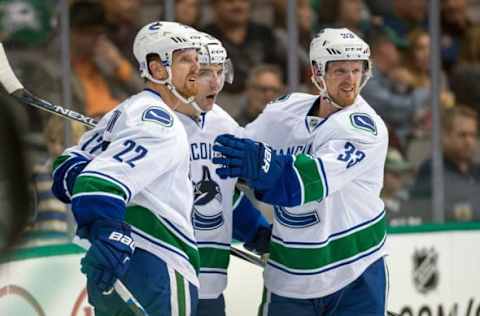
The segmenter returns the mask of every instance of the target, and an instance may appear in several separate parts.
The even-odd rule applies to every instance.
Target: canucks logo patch
[[[373,135],[377,135],[377,129],[376,125],[374,121],[368,114],[364,113],[354,113],[350,115],[350,120],[352,125],[356,128],[372,133]]]
[[[166,110],[160,107],[150,107],[143,113],[142,118],[143,121],[150,121],[156,123],[158,123],[163,126],[167,127],[171,127],[173,124],[173,118],[170,113]]]

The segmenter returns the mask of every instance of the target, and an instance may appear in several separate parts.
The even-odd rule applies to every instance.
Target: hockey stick
[[[93,119],[75,111],[53,104],[34,95],[24,88],[14,73],[9,63],[2,43],[0,43],[0,82],[9,94],[20,102],[49,112],[65,118],[80,122],[91,128],[95,126],[97,122]]]
[[[245,251],[243,251],[239,249],[232,246],[230,249],[230,253],[234,256],[244,260],[255,265],[260,267],[263,268],[265,267],[265,262],[259,257],[255,255]]]
[[[10,95],[22,103],[44,110],[62,117],[80,122],[90,127],[94,127],[97,123],[95,120],[84,115],[51,103],[35,96],[25,89],[13,72],[13,71],[9,63],[2,43],[0,43],[0,82]],[[129,307],[133,311],[136,316],[149,316],[140,304],[129,291],[120,280],[117,280],[114,285],[116,292]]]

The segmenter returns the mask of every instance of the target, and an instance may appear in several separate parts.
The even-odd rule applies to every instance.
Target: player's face
[[[363,61],[337,61],[329,63],[325,77],[325,81],[328,93],[335,103],[343,107],[353,104],[358,94],[359,94],[362,77],[364,73]]]
[[[172,72],[172,82],[175,87],[180,94],[187,98],[196,95],[198,91],[197,83],[199,67],[197,51],[194,49],[187,49],[183,50],[178,50],[173,53],[173,58],[171,70]]]
[[[200,108],[204,111],[210,111],[212,108],[217,96],[223,87],[224,79],[224,68],[222,64],[208,64],[200,66],[197,83],[198,88],[198,92],[195,99]]]
[[[471,163],[476,151],[477,143],[478,124],[477,124],[476,120],[470,117],[459,116],[454,118],[450,130],[446,131],[443,140],[444,154],[454,161]]]

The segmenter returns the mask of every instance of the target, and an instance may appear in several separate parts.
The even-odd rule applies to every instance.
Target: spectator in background
[[[466,0],[441,0],[441,49],[442,47],[441,55],[444,69],[448,72],[457,64],[461,51],[463,45],[470,45],[467,33],[472,30],[479,30],[479,27],[475,25],[469,18],[467,14],[467,7]]]
[[[71,241],[71,219],[70,219],[67,206],[63,203],[56,199],[51,191],[52,181],[51,175],[52,165],[52,160],[62,153],[65,147],[64,135],[65,119],[54,116],[50,116],[44,131],[44,136],[48,149],[49,156],[46,161],[34,165],[32,178],[36,194],[36,215],[33,221],[27,228],[24,235],[24,246],[36,246],[50,244],[67,243]],[[70,124],[72,132],[73,140],[75,144],[86,130],[84,126],[77,122]]]
[[[396,135],[399,139],[402,146],[406,146],[407,139],[411,132],[412,128],[412,120],[419,111],[423,113],[428,100],[429,94],[428,89],[414,87],[411,75],[402,64],[401,54],[397,45],[402,46],[403,42],[398,42],[394,34],[389,29],[378,29],[371,41],[371,47],[374,66],[373,69],[373,75],[362,91],[362,95],[365,99],[379,114],[386,122],[389,127]]]
[[[274,48],[277,46],[271,29],[266,26],[260,25],[251,20],[251,0],[213,0],[214,18],[214,23],[210,24],[205,27],[204,31],[219,39],[226,49],[235,69],[235,78],[232,85],[226,85],[222,93],[226,92],[235,94],[242,93],[245,89],[246,81],[249,73],[253,67],[261,63],[272,63],[281,65],[280,59],[277,54],[283,54],[286,52],[276,52]]]
[[[444,191],[446,219],[452,221],[480,221],[480,164],[474,163],[473,158],[475,150],[478,145],[478,114],[470,108],[459,105],[445,110],[442,116],[442,132],[444,179]],[[420,198],[431,197],[432,191],[431,181],[432,173],[432,161],[429,159],[422,163],[419,170],[413,187],[411,193],[412,198]]]
[[[405,55],[405,64],[411,79],[411,85],[416,89],[427,89],[430,95],[431,84],[430,73],[430,37],[428,33],[421,29],[416,29],[408,35],[409,45]],[[416,111],[411,123],[412,127],[408,144],[408,148],[406,150],[408,159],[416,166],[427,157],[430,155],[431,133],[432,120],[430,99],[427,106],[420,110]],[[449,88],[446,75],[442,70],[440,80],[440,110],[454,106],[455,98]]]
[[[381,197],[384,203],[390,226],[421,224],[421,219],[413,213],[411,213],[416,211],[405,208],[406,203],[409,199],[408,185],[412,176],[413,166],[402,156],[401,152],[393,148],[389,148],[386,159],[384,174],[384,185],[382,189]]]
[[[2,40],[10,40],[10,45],[21,45],[29,47],[41,45],[49,39],[52,28],[52,14],[53,10],[41,0],[0,0],[0,37]]]
[[[109,111],[130,94],[138,91],[142,84],[132,66],[127,59],[123,57],[118,49],[106,36],[106,18],[102,5],[91,1],[84,0],[74,2],[70,8],[71,40],[71,52],[73,91],[73,99],[78,111],[93,117],[99,118]]]
[[[176,0],[175,3],[175,17],[176,21],[185,25],[191,26],[197,29],[199,25],[201,18],[201,9],[199,0]]]
[[[372,15],[381,16],[383,16],[389,14],[393,11],[393,6],[391,1],[387,1],[369,0],[365,0],[365,3]]]
[[[417,0],[413,1],[397,0],[392,0],[393,10],[391,14],[384,16],[383,21],[384,25],[395,32],[395,33],[403,42],[407,42],[407,35],[413,30],[417,28],[421,28],[425,29],[427,24],[427,0]]]
[[[480,28],[475,27],[468,30],[464,40],[461,44],[459,60],[457,65],[455,66],[450,74],[450,84],[454,93],[458,103],[470,106],[480,113]]]
[[[425,88],[430,90],[431,86],[430,71],[430,37],[428,33],[421,29],[416,29],[408,35],[409,48],[406,53],[405,59],[405,63],[411,78],[411,85],[415,88]],[[425,113],[420,113],[415,119],[416,128],[413,137],[421,137],[429,134],[431,126],[430,113],[430,108],[426,108]],[[446,75],[442,70],[441,77],[441,91],[440,100],[441,106],[447,108],[454,105],[454,96],[449,89]]]
[[[311,79],[308,75],[310,68],[310,64],[308,52],[309,46],[312,36],[312,27],[314,19],[314,14],[310,6],[309,0],[299,0],[296,2],[297,6],[298,44],[297,49],[297,53],[299,60],[299,78],[301,82],[309,81]],[[281,0],[273,0],[274,22],[274,33],[277,45],[276,51],[288,52],[288,35],[286,19],[287,5],[287,1]],[[282,69],[285,74],[286,71],[287,59],[287,54],[278,57],[286,59],[282,61]],[[288,79],[284,77],[283,79]]]
[[[144,0],[100,0],[105,12],[106,21],[106,28],[108,37],[118,49],[129,61],[133,65],[137,64],[131,48],[136,34],[140,27],[139,23],[140,17],[140,11]]]
[[[480,64],[476,63],[461,63],[456,66],[451,74],[450,78],[450,82],[451,88],[455,96],[456,102],[460,104],[464,104],[468,106],[473,108],[475,111],[480,112]]]
[[[381,23],[378,17],[371,17],[370,19],[366,19],[367,8],[365,5],[363,0],[321,0],[321,8],[318,12],[318,28],[320,29],[326,27],[345,27],[351,30],[364,39],[368,37],[370,31],[371,23],[377,24]]]
[[[283,94],[285,89],[282,79],[283,78],[281,70],[278,66],[272,65],[265,64],[254,67],[251,71],[247,83],[247,90],[243,100],[242,111],[235,117],[240,126],[244,126],[254,120],[263,110],[268,103],[274,100]]]
[[[53,7],[47,4],[42,0],[0,0],[0,40],[6,49],[10,63],[21,82],[32,92],[54,102],[60,100],[60,81],[56,81],[59,68],[57,60],[50,52],[47,47],[53,37]],[[25,107],[20,106],[14,109],[15,116],[28,128],[26,135],[29,149],[35,155],[45,155],[46,151],[42,136],[42,132],[46,119],[45,113],[32,107]]]

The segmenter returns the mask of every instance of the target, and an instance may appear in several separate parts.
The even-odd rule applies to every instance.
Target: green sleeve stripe
[[[244,193],[239,190],[236,187],[234,191],[233,201],[233,205],[232,209],[235,210],[235,209],[238,205],[242,199],[244,195]]]
[[[303,191],[303,203],[307,203],[313,201],[320,200],[325,198],[325,185],[324,180],[321,174],[317,159],[314,159],[313,157],[303,154],[295,156],[294,164],[294,168],[299,176],[301,181],[300,180]]]
[[[52,173],[55,170],[62,164],[72,156],[68,155],[62,155],[60,156],[59,156],[53,161],[52,166]]]
[[[73,191],[73,195],[89,193],[108,193],[113,195],[118,196],[125,201],[127,200],[127,195],[122,187],[121,187],[115,183],[104,178],[100,178],[95,176],[89,175],[80,175],[77,179],[75,183]]]

